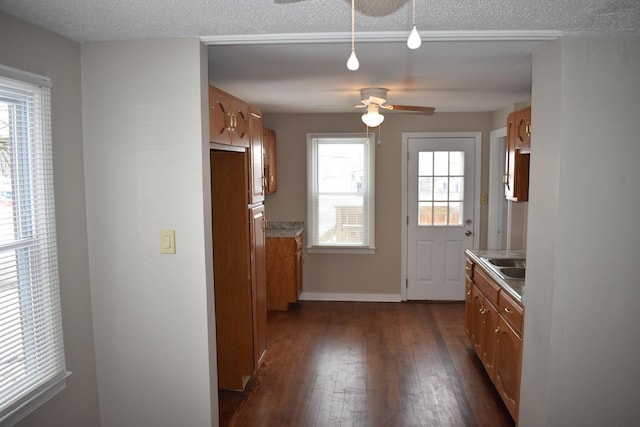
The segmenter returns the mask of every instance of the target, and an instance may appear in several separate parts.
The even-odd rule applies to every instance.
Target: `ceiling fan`
[[[391,111],[404,111],[422,113],[431,115],[436,111],[434,107],[399,105],[387,104],[387,95],[388,89],[384,88],[363,88],[360,90],[361,96],[361,104],[356,105],[355,108],[367,108],[367,112],[362,115],[362,120],[368,127],[375,127],[380,125],[384,121],[384,116],[379,112],[380,108]]]

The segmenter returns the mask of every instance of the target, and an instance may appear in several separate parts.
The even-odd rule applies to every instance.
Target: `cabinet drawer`
[[[512,298],[504,291],[500,291],[499,300],[498,304],[500,313],[509,324],[515,329],[518,334],[522,335],[523,321],[523,308]]]
[[[494,304],[498,304],[498,297],[500,286],[487,276],[482,269],[477,269],[479,270],[474,271],[474,281],[478,287],[489,300]]]
[[[471,261],[468,259],[467,258],[465,268],[467,277],[472,280],[474,279],[474,272],[475,264]]]

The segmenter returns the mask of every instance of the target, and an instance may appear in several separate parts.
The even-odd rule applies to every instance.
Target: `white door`
[[[407,280],[406,299],[411,300],[464,300],[465,278],[465,249],[473,247],[474,240],[475,150],[477,137],[409,137],[406,144],[408,155],[406,191],[407,231]]]

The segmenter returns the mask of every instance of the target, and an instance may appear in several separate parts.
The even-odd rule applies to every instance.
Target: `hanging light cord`
[[[351,42],[352,52],[356,51],[355,50],[355,0],[352,0],[351,9],[351,29],[352,27]]]
[[[413,0],[412,7],[412,25],[415,26],[416,24],[416,0]]]
[[[355,53],[355,0],[352,0],[351,7],[351,43],[352,51],[347,62],[347,68],[352,71],[359,70],[359,62]]]

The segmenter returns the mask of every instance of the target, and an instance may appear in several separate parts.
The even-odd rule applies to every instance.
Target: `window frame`
[[[307,133],[307,253],[357,254],[375,254],[375,155],[377,138],[375,133],[371,132],[365,133]],[[318,193],[316,183],[318,174],[317,153],[318,145],[322,144],[322,140],[348,140],[350,144],[359,139],[363,141],[359,144],[366,145],[365,156],[365,163],[367,167],[366,177],[363,181],[363,202],[365,209],[363,223],[368,242],[364,244],[342,244],[334,245],[320,244],[314,241],[319,221],[314,215],[317,211],[314,207],[318,202]]]
[[[4,93],[16,99],[17,105],[24,102],[20,117],[24,119],[20,126],[27,125],[29,130],[24,132],[22,127],[16,127],[20,132],[12,141],[12,162],[11,173],[17,181],[12,184],[17,191],[12,193],[13,213],[0,218],[3,222],[13,215],[14,241],[1,244],[0,250],[9,257],[2,262],[2,267],[11,267],[10,259],[14,251],[17,258],[15,284],[7,282],[1,291],[10,291],[14,287],[19,294],[16,301],[10,300],[12,309],[5,311],[4,315],[19,318],[21,346],[16,349],[13,338],[6,341],[4,335],[0,336],[0,353],[22,350],[24,374],[6,377],[0,398],[0,425],[13,426],[66,387],[66,379],[71,373],[66,371],[60,300],[52,156],[51,119],[51,81],[45,77],[0,65],[0,83],[5,88]],[[37,280],[27,277],[34,273],[38,275]],[[13,278],[4,276],[5,282]]]

